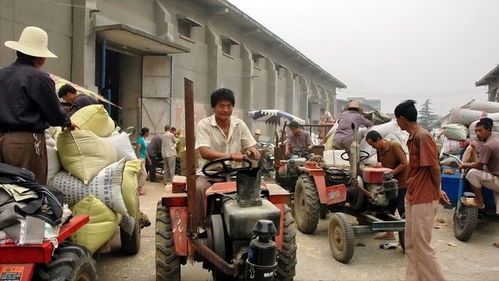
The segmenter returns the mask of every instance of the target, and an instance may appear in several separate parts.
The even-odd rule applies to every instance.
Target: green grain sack
[[[140,169],[141,164],[141,160],[134,160],[130,161],[126,161],[125,168],[123,172],[123,178],[121,188],[122,195],[128,214],[133,217],[137,219],[138,202],[139,200],[137,190],[138,183],[137,179],[137,175]]]
[[[58,151],[61,164],[65,170],[73,176],[81,180],[84,184],[88,184],[103,168],[117,161],[116,152],[114,148],[109,142],[89,131],[81,130],[76,130],[72,131],[66,130],[61,133],[57,140],[57,151]]]
[[[85,246],[93,253],[105,244],[108,240],[112,238],[117,228],[119,221],[118,215],[110,209],[102,202],[92,195],[89,195],[75,205],[71,209],[74,215],[89,215],[89,223],[86,224],[71,236],[72,240]]]
[[[113,131],[115,127],[114,122],[110,117],[107,112],[103,105],[90,105],[84,107],[77,111],[71,116],[71,120],[83,130],[91,131],[97,135],[101,137],[106,137],[110,135]]]

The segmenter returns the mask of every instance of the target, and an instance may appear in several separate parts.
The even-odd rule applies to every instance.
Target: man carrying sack
[[[28,26],[23,30],[18,41],[6,41],[3,45],[16,51],[17,59],[14,63],[0,70],[0,162],[27,169],[33,172],[38,183],[45,185],[47,180],[47,155],[44,135],[44,131],[50,126],[60,126],[67,127],[72,130],[77,127],[64,112],[55,92],[55,86],[53,81],[46,72],[41,70],[47,58],[56,58],[58,57],[48,50],[48,36],[46,32],[38,27]]]

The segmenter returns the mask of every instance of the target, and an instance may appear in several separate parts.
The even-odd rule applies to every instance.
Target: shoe
[[[463,197],[462,196],[461,201],[465,206],[478,208],[480,209],[484,209],[485,205],[483,203],[480,205],[477,204],[474,198],[468,197]]]
[[[139,195],[142,196],[146,194],[147,193],[143,190],[139,190]]]
[[[393,232],[387,232],[383,233],[380,233],[375,236],[374,239],[381,240],[395,240],[395,236]]]
[[[148,227],[152,224],[151,223],[147,216],[147,215],[142,212],[140,212],[140,216],[141,228]]]

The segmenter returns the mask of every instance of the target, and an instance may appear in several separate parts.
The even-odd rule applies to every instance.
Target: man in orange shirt
[[[397,123],[401,129],[409,132],[409,138],[407,143],[409,151],[409,163],[407,179],[407,189],[405,201],[406,222],[405,231],[406,280],[433,280],[437,281],[445,280],[434,250],[430,244],[432,235],[433,224],[439,201],[443,204],[450,205],[448,197],[440,188],[441,175],[436,145],[430,133],[417,123],[417,112],[414,100],[408,100],[398,105],[394,111]]]

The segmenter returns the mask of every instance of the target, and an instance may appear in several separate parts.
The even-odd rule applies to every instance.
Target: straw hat
[[[348,105],[348,109],[360,109],[360,105],[359,102],[355,101],[350,101]]]
[[[256,129],[254,133],[256,135],[261,135],[261,130],[260,129]]]
[[[46,32],[42,29],[38,27],[32,26],[27,26],[22,32],[19,38],[19,41],[7,41],[3,44],[7,47],[12,49],[34,57],[51,58],[57,58],[57,56],[48,50],[48,36]]]

